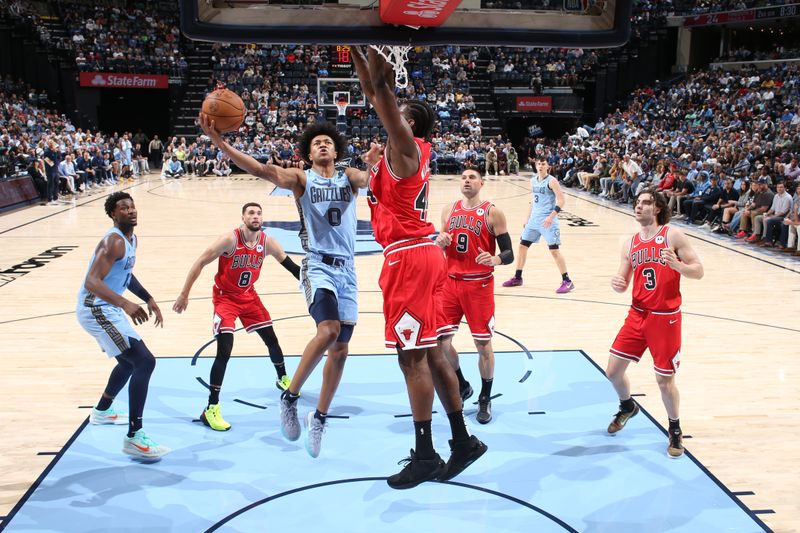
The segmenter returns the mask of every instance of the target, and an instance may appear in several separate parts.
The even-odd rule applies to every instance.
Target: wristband
[[[554,210],[557,214],[561,212],[562,209],[557,205],[555,207],[554,205],[553,212]]]

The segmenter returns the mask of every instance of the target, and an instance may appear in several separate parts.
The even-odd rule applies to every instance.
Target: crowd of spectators
[[[715,62],[738,62],[759,61],[785,59],[796,59],[800,58],[800,47],[794,46],[785,47],[780,45],[765,51],[757,51],[751,50],[747,47],[742,47],[731,50],[725,55],[716,59]]]
[[[626,205],[645,187],[656,187],[670,198],[669,208],[686,223],[702,225],[712,231],[727,234],[766,246],[778,246],[785,251],[800,252],[796,236],[800,205],[800,196],[795,192],[800,179],[800,68],[782,64],[769,70],[713,71],[701,71],[671,86],[637,89],[625,111],[618,109],[593,126],[581,126],[574,134],[556,142],[528,138],[525,148],[526,160],[543,154],[553,167],[553,172],[566,187],[574,187]]]

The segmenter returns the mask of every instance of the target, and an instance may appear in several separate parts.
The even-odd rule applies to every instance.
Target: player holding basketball
[[[494,374],[494,354],[491,342],[494,326],[494,267],[501,264],[506,265],[514,261],[511,240],[506,228],[506,220],[503,212],[490,202],[481,199],[480,193],[485,181],[477,169],[466,169],[461,174],[461,192],[464,198],[444,207],[442,214],[442,229],[435,241],[446,253],[448,277],[443,291],[442,304],[446,328],[440,340],[441,348],[455,370],[459,383],[460,394],[464,403],[474,392],[461,371],[457,352],[452,343],[453,336],[457,330],[462,317],[466,317],[479,357],[479,368],[482,384],[478,400],[479,408],[476,417],[479,423],[486,424],[492,420],[491,393]],[[495,256],[497,243],[502,251]]]
[[[262,229],[262,207],[253,201],[244,205],[242,209],[242,224],[236,229],[222,235],[198,257],[190,269],[181,292],[172,309],[180,314],[187,308],[191,289],[204,267],[213,261],[219,260],[212,295],[214,310],[212,326],[217,345],[216,356],[210,372],[210,393],[207,406],[199,418],[205,425],[216,431],[227,431],[232,427],[222,416],[219,396],[227,365],[232,352],[236,318],[240,320],[248,333],[256,332],[266,345],[277,374],[276,384],[279,390],[287,390],[291,382],[286,373],[283,353],[273,328],[271,317],[254,288],[266,257],[271,256],[298,279],[300,269],[284,251],[276,240],[266,235]]]
[[[680,280],[682,275],[691,279],[701,279],[704,273],[703,266],[684,233],[678,229],[667,225],[670,215],[665,197],[653,188],[642,190],[636,199],[634,212],[641,229],[623,244],[619,270],[611,281],[612,289],[619,293],[625,292],[633,278],[632,307],[612,346],[606,372],[620,399],[620,409],[608,427],[608,432],[613,434],[623,429],[629,419],[639,413],[639,407],[632,399],[626,371],[630,361],[639,362],[645,348],[649,349],[654,361],[654,370],[669,420],[669,444],[667,450],[670,457],[680,457],[683,453],[682,434],[679,422],[679,392],[675,383],[675,375],[679,367],[681,342]]]
[[[133,231],[138,221],[136,208],[130,194],[116,191],[105,200],[105,213],[114,221],[114,227],[107,232],[94,251],[83,283],[79,291],[76,312],[79,323],[95,339],[106,354],[116,359],[117,364],[112,371],[101,398],[89,415],[92,424],[115,424],[121,422],[121,417],[112,406],[112,402],[129,379],[129,428],[123,443],[123,452],[135,458],[152,461],[159,459],[170,451],[167,447],[159,445],[147,436],[142,428],[142,417],[151,375],[155,367],[155,358],[125,317],[127,313],[136,325],[142,324],[155,313],[155,326],[163,326],[163,319],[158,305],[133,274],[138,241]],[[148,312],[122,296],[126,289],[146,303]]]
[[[301,432],[297,414],[297,402],[302,387],[327,350],[328,355],[323,372],[323,382],[316,410],[306,415],[306,449],[313,458],[319,455],[329,407],[341,379],[351,337],[358,317],[356,276],[354,266],[355,242],[357,223],[355,203],[359,188],[367,185],[368,173],[352,168],[337,170],[334,163],[346,152],[345,142],[332,124],[325,122],[313,123],[303,132],[300,142],[301,155],[312,164],[310,169],[284,168],[270,164],[262,164],[250,156],[235,149],[223,139],[207,116],[201,112],[199,120],[204,132],[243,170],[293,192],[301,219],[301,239],[307,254],[302,263],[301,284],[310,313],[317,325],[316,334],[304,350],[290,386],[281,396],[281,429],[284,437],[291,441],[297,440]]]
[[[389,487],[406,490],[431,479],[448,480],[456,476],[484,453],[488,447],[467,431],[455,372],[437,344],[441,322],[441,293],[446,277],[446,266],[442,252],[429,237],[434,231],[434,226],[426,221],[428,202],[430,144],[424,140],[430,133],[436,119],[432,110],[421,101],[408,101],[398,108],[393,87],[394,69],[371,47],[368,52],[368,62],[356,46],[351,54],[364,93],[372,104],[389,136],[383,158],[371,168],[368,200],[376,241],[383,246],[385,258],[379,280],[384,300],[386,347],[396,348],[408,390],[416,437],[416,448],[412,450],[404,468],[387,479]],[[446,466],[433,448],[431,426],[434,385],[447,414],[452,429],[451,454]]]
[[[518,251],[516,275],[503,283],[503,287],[514,287],[523,285],[522,273],[530,245],[538,242],[543,236],[562,277],[562,282],[555,293],[561,294],[571,292],[575,287],[568,274],[565,261],[560,251],[560,232],[558,214],[564,207],[564,194],[557,179],[549,174],[549,164],[544,156],[538,156],[535,163],[537,174],[531,178],[532,200],[528,221],[524,227]]]

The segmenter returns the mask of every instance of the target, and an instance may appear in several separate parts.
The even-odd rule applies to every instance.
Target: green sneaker
[[[143,428],[135,432],[134,437],[125,437],[123,444],[123,453],[127,454],[135,458],[142,459],[148,461],[156,461],[171,451],[168,447],[160,445],[145,435]]]
[[[221,413],[221,407],[219,403],[209,405],[209,406],[201,415],[200,419],[205,425],[216,431],[228,431],[232,425],[225,421]]]
[[[284,391],[288,390],[291,384],[291,378],[288,377],[288,375],[284,375],[277,379],[276,380],[276,385],[279,390]]]
[[[127,416],[116,411],[113,406],[103,412],[93,407],[90,413],[90,423],[94,425],[127,425],[128,423]]]

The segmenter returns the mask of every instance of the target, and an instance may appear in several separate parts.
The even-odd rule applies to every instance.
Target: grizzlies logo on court
[[[262,229],[269,235],[277,240],[287,253],[305,255],[299,235],[301,229],[301,225],[299,221],[270,221],[262,223]],[[356,255],[370,255],[377,254],[382,252],[382,248],[375,240],[370,222],[365,220],[358,220],[355,247],[355,251]]]

